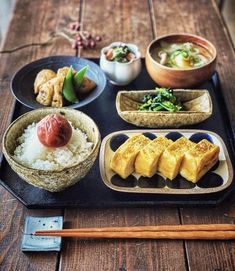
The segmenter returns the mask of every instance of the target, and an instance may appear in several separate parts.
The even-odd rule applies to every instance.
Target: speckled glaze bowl
[[[93,165],[98,154],[100,143],[100,134],[98,128],[92,119],[84,113],[73,109],[63,108],[59,109],[51,108],[44,108],[31,111],[21,116],[11,123],[7,129],[3,137],[3,154],[11,167],[21,178],[30,184],[52,192],[60,191],[76,183],[85,176]],[[58,113],[63,115],[67,120],[71,121],[75,128],[79,128],[86,133],[89,140],[94,143],[91,153],[83,160],[73,166],[64,168],[60,170],[45,170],[33,169],[20,164],[12,157],[17,144],[17,140],[22,134],[26,127],[34,122],[38,122],[47,115],[51,114],[53,113]]]
[[[215,48],[213,44],[207,40],[201,37],[195,35],[187,34],[181,33],[183,34],[171,34],[164,36],[159,37],[150,43],[147,49],[145,61],[147,70],[150,76],[158,85],[163,87],[180,88],[191,88],[199,85],[205,81],[210,79],[215,69],[217,53]],[[206,49],[211,56],[211,58],[208,63],[200,67],[196,67],[189,69],[180,69],[168,67],[160,64],[156,59],[156,49],[160,46],[158,45],[163,41],[170,43],[181,43],[190,42],[195,44]]]

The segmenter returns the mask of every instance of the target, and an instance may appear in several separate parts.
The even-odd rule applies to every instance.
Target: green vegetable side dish
[[[131,61],[131,60],[135,58],[135,55],[130,49],[127,45],[121,45],[119,46],[115,46],[108,50],[105,55],[106,55],[106,59],[110,61],[115,61],[121,63],[127,63]]]
[[[205,48],[198,46],[195,44],[189,42],[183,43],[174,43],[170,44],[166,42],[161,42],[160,44],[160,48],[158,48],[157,53],[157,58],[159,62],[159,63],[165,66],[173,68],[186,69],[194,68],[203,66],[204,65],[208,62],[211,57]]]
[[[76,90],[77,88],[78,90],[81,85],[85,74],[88,69],[88,65],[84,67],[74,75],[73,74],[73,68],[71,65],[66,75],[63,86],[62,91],[64,98],[68,101],[72,103],[79,103],[79,101],[76,94]]]
[[[78,103],[79,101],[74,90],[73,83],[73,70],[71,65],[66,75],[63,86],[62,92],[64,96],[64,98],[68,101],[72,103]]]
[[[78,89],[81,85],[84,78],[84,74],[85,75],[87,71],[89,66],[87,65],[84,67],[74,75],[74,83],[76,88]]]
[[[162,111],[177,112],[181,110],[182,110],[182,106],[180,102],[177,98],[173,93],[173,90],[169,88],[156,88],[156,94],[146,94],[143,99],[143,103],[139,107],[139,111],[144,111],[153,112]]]

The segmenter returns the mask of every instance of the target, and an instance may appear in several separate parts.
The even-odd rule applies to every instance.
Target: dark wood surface
[[[67,227],[120,226],[167,224],[212,223],[235,223],[235,195],[218,207],[214,208],[202,207],[188,208],[142,208],[98,209],[28,210],[0,186],[0,270],[82,270],[86,271],[101,270],[137,270],[141,271],[150,270],[190,270],[194,271],[215,270],[235,270],[235,242],[217,241],[218,242],[180,241],[111,240],[101,241],[82,241],[74,239],[65,240],[61,253],[22,253],[20,249],[24,221],[26,215],[59,215],[63,214]],[[73,51],[67,42],[61,39],[56,39],[50,46],[38,47],[28,47],[17,52],[0,55],[0,89],[1,93],[0,106],[0,138],[10,122],[14,101],[10,92],[9,84],[12,76],[19,67],[31,61],[45,56],[62,54],[73,55],[78,54],[84,57],[99,57],[101,47],[113,41],[128,41],[136,43],[140,48],[143,55],[148,44],[154,37],[164,34],[175,32],[188,32],[204,36],[213,42],[218,49],[218,58],[217,67],[233,127],[235,127],[235,112],[234,105],[235,87],[234,52],[219,12],[214,1],[197,0],[193,1],[183,0],[179,1],[173,0],[126,1],[94,0],[73,1],[69,0],[18,0],[8,32],[3,49],[9,49],[19,45],[47,40],[51,32],[67,26],[69,22],[79,19],[85,28],[93,33],[102,34],[103,40],[95,50],[78,52]]]

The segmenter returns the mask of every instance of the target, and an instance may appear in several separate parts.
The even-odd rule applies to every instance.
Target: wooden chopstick
[[[65,232],[124,232],[153,231],[231,231],[235,230],[235,224],[190,224],[186,225],[167,225],[149,226],[145,226],[123,227],[117,227],[87,228],[67,229],[59,230],[55,230],[37,231],[37,233],[43,232],[42,233],[48,232],[46,233],[50,233],[58,232],[56,233]]]
[[[203,239],[207,240],[216,239],[216,240],[235,239],[235,225],[231,224],[204,224],[200,225],[170,225],[148,226],[124,227],[115,227],[93,228],[68,229],[60,230],[52,230],[36,231],[33,235],[42,236],[55,236],[68,237],[91,238],[135,238],[158,239]]]
[[[43,234],[37,234],[35,235],[54,236],[66,237],[89,238],[121,238],[130,239],[134,238],[143,239],[164,239],[193,240],[226,240],[235,239],[235,231],[178,231],[180,232],[172,231],[165,231],[157,232],[145,231],[140,232],[67,232]]]

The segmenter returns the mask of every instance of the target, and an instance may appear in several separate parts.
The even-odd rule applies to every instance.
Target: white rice
[[[49,148],[41,144],[37,135],[36,122],[27,127],[22,135],[18,139],[19,144],[16,148],[14,152],[14,159],[18,161],[21,164],[33,168],[37,169],[54,170],[62,169],[66,167],[69,167],[79,162],[89,155],[93,147],[93,143],[88,141],[86,134],[79,129],[72,126],[72,135],[70,140],[66,146],[55,148]]]

